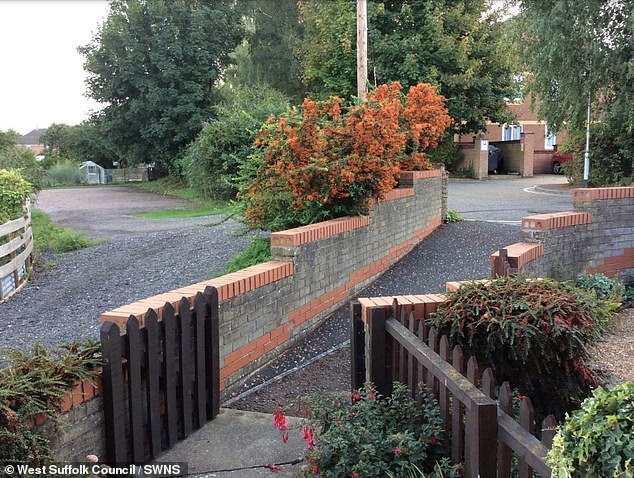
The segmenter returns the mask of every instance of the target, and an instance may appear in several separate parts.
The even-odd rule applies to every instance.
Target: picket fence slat
[[[195,323],[195,344],[196,358],[195,363],[196,367],[195,372],[196,380],[195,393],[196,411],[196,429],[201,427],[207,422],[206,396],[205,357],[205,320],[208,315],[207,304],[202,294],[197,292],[194,305],[196,322]]]
[[[174,446],[177,441],[177,435],[178,411],[176,407],[176,391],[177,387],[176,364],[176,359],[177,355],[176,350],[178,346],[176,339],[176,323],[175,312],[171,304],[167,303],[164,307],[162,313],[162,320],[164,327],[164,355],[165,391],[166,396],[165,402],[167,421],[167,444],[168,448]]]
[[[179,308],[179,315],[180,319],[178,323],[179,326],[178,330],[180,335],[180,355],[179,359],[180,367],[180,377],[179,386],[180,394],[179,398],[182,404],[180,418],[182,425],[182,437],[186,438],[192,433],[192,410],[191,395],[192,391],[191,376],[191,361],[190,357],[191,351],[191,333],[192,315],[189,302],[185,297],[180,301]]]
[[[109,397],[104,400],[104,416],[107,424],[105,428],[106,436],[106,443],[111,447],[109,451],[110,460],[115,463],[123,463],[127,460],[125,440],[120,439],[126,435],[124,409],[118,405],[124,401],[122,362],[121,363],[121,344],[119,327],[114,323],[107,322],[102,325],[100,335],[103,357],[103,385],[104,397]]]
[[[161,418],[160,414],[161,410],[160,393],[160,363],[159,359],[160,355],[159,330],[158,317],[154,310],[149,309],[144,318],[147,341],[146,363],[148,379],[147,396],[151,457],[157,457],[161,450]]]
[[[453,400],[452,405],[452,426],[451,424],[452,433],[451,456],[453,461],[457,463],[461,461],[464,454],[464,425],[463,421],[464,407],[462,403],[458,400]],[[456,345],[452,352],[452,364],[454,369],[460,374],[464,374],[464,354],[460,346]]]

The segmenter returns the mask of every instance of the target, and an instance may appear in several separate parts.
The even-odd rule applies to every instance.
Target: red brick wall
[[[522,273],[534,276],[565,278],[575,278],[585,273],[603,273],[611,277],[620,277],[627,282],[634,280],[634,186],[626,187],[575,189],[573,193],[575,211],[528,216],[522,219],[522,234],[525,242],[508,246],[509,262],[513,261]]]

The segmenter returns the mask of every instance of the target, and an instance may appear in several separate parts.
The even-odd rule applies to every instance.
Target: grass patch
[[[270,244],[270,238],[253,237],[251,240],[251,245],[246,249],[228,261],[226,269],[223,274],[235,272],[248,267],[269,261],[271,257]]]
[[[40,210],[32,209],[32,226],[34,238],[34,244],[36,252],[46,252],[63,253],[88,247],[95,244],[80,233],[53,224],[49,216]]]
[[[193,217],[198,217],[218,215],[230,214],[236,211],[235,205],[228,202],[218,201],[214,201],[202,206],[183,209],[171,209],[160,211],[137,213],[133,216],[152,219],[190,218]]]
[[[170,209],[161,211],[138,213],[133,216],[153,219],[165,219],[198,217],[229,214],[236,212],[236,205],[228,201],[212,200],[208,200],[200,197],[195,190],[186,186],[180,179],[171,177],[166,177],[155,181],[138,183],[128,185],[146,190],[154,193],[176,197],[191,202],[192,206],[189,208]]]
[[[124,186],[140,188],[151,192],[175,197],[196,203],[203,203],[207,202],[192,188],[188,188],[184,182],[178,178],[169,176],[154,181],[134,183],[128,183]]]

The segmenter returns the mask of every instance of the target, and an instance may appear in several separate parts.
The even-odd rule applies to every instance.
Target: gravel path
[[[0,304],[0,347],[27,347],[36,341],[48,346],[54,346],[78,337],[98,337],[100,313],[151,296],[207,279],[224,269],[227,261],[250,244],[248,237],[237,237],[240,225],[232,220],[213,227],[204,226],[221,221],[221,217],[208,217],[189,219],[152,220],[134,217],[128,213],[143,210],[154,210],[186,206],[187,203],[131,188],[81,188],[81,189],[43,191],[36,206],[48,212],[54,221],[89,233],[90,237],[105,241],[93,247],[43,259],[57,265],[51,270],[38,272],[25,288],[7,302]],[[55,205],[67,200],[66,207]]]

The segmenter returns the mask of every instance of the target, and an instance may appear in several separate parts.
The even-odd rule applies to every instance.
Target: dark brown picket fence
[[[104,357],[103,380],[107,459],[109,464],[144,463],[188,436],[218,414],[220,405],[219,388],[218,297],[216,289],[208,286],[204,294],[198,293],[192,306],[186,298],[181,299],[177,313],[171,304],[166,303],[160,312],[160,321],[156,310],[151,309],[144,315],[142,327],[135,315],[128,319],[123,333],[115,322],[103,322],[101,329],[101,340]]]
[[[543,478],[551,477],[551,469],[545,462],[545,457],[552,444],[556,423],[553,416],[547,417],[542,424],[541,441],[533,435],[535,428],[532,405],[529,398],[523,398],[520,403],[519,422],[514,418],[511,389],[507,381],[500,386],[497,395],[492,371],[488,368],[481,374],[476,360],[472,356],[467,361],[459,345],[450,350],[447,336],[438,337],[436,330],[425,325],[424,304],[400,304],[395,300],[391,307],[373,307],[362,311],[362,304],[352,304],[352,380],[354,389],[361,387],[366,378],[373,382],[381,394],[390,395],[394,380],[407,384],[413,399],[422,400],[421,385],[436,398],[444,425],[444,445],[453,462],[464,464],[464,477],[469,478],[510,478],[513,459],[517,462],[519,478],[530,478],[536,473]]]

